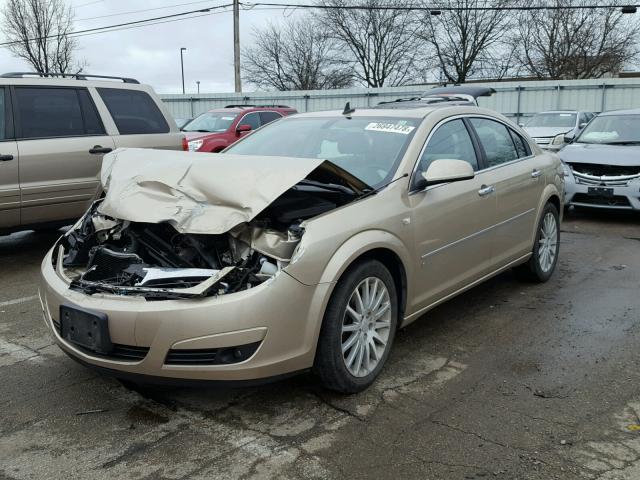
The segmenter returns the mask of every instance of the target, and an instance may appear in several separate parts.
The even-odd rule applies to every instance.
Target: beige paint
[[[127,372],[168,377],[221,380],[262,378],[311,367],[324,312],[334,287],[345,270],[362,255],[376,249],[384,249],[395,254],[405,271],[407,279],[407,298],[403,325],[411,322],[437,304],[510,267],[527,260],[531,254],[537,221],[544,206],[551,196],[562,198],[563,187],[559,159],[553,154],[541,152],[528,136],[502,116],[484,109],[460,106],[406,110],[357,110],[353,116],[399,116],[424,117],[398,168],[397,176],[422,174],[414,171],[416,160],[434,128],[448,119],[462,116],[487,116],[508,124],[526,137],[535,155],[476,173],[474,179],[428,187],[424,191],[410,192],[410,177],[401,178],[376,194],[303,222],[305,232],[292,262],[273,278],[251,289],[221,296],[186,300],[146,301],[141,298],[99,294],[89,296],[68,289],[68,281],[54,271],[51,251],[43,261],[41,290],[45,319],[61,348],[88,363]],[[86,355],[61,339],[51,326],[63,302],[108,313],[113,342],[151,347],[149,354],[139,363],[118,362]],[[262,345],[252,358],[238,364],[209,366],[168,366],[162,364],[169,348],[179,342],[197,342],[222,334],[231,335],[253,330],[266,331]],[[486,185],[495,185],[495,193],[481,197],[478,192]],[[334,111],[304,115],[330,117]],[[531,178],[533,169],[541,169],[542,175]],[[219,346],[232,346],[236,340],[229,336],[229,344]]]
[[[181,233],[205,234],[219,234],[227,232],[241,223],[248,222],[289,188],[301,180],[322,163],[322,159],[274,157],[267,159],[258,156],[224,155],[205,155],[194,152],[147,151],[143,149],[119,149],[105,156],[100,180],[107,195],[99,208],[100,213],[116,218],[133,222],[168,223]]]

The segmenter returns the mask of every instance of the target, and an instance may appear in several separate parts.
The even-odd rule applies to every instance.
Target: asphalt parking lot
[[[198,479],[263,478],[389,478],[454,479],[487,478],[522,479],[640,479],[640,215],[579,212],[565,219],[559,267],[551,281],[543,285],[521,284],[508,272],[440,307],[399,333],[389,364],[373,388],[356,396],[341,396],[321,390],[308,375],[265,386],[241,389],[199,388],[139,388],[95,375],[63,355],[53,344],[43,324],[37,294],[39,263],[57,235],[25,232],[0,239],[0,478],[17,479],[62,478]]]

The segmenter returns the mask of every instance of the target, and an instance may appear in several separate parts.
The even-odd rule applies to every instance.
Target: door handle
[[[495,192],[495,187],[492,185],[488,186],[486,185],[482,185],[480,189],[478,191],[478,195],[482,197],[489,195]]]
[[[531,174],[531,177],[535,179],[541,176],[543,172],[540,170],[534,169]]]
[[[14,159],[14,156],[10,154],[6,154],[8,155],[0,155],[0,161],[9,161]]]
[[[97,145],[92,148],[89,151],[90,154],[104,154],[108,153],[112,151],[112,148],[105,147],[99,146],[101,145]]]

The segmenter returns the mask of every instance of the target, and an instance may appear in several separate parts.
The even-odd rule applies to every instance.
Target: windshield
[[[534,116],[526,123],[525,127],[539,127],[562,128],[573,128],[576,124],[576,114],[572,113],[542,113]]]
[[[391,179],[403,154],[412,138],[421,119],[385,117],[355,117],[350,119],[342,117],[289,118],[281,120],[256,131],[241,141],[228,148],[226,152],[245,155],[279,156],[313,158],[320,158],[331,161],[372,187],[378,187]]]
[[[640,115],[605,115],[595,117],[583,131],[576,140],[576,142],[583,143],[614,144],[635,143],[640,143]]]
[[[183,131],[190,132],[224,132],[229,129],[238,114],[230,112],[208,112],[200,115],[189,122],[182,128]]]

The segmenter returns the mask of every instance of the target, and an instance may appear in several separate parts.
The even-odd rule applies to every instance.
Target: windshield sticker
[[[365,130],[372,131],[376,131],[390,133],[397,133],[407,135],[412,132],[416,128],[413,126],[409,126],[399,123],[393,123],[373,122],[368,124],[365,128]]]

